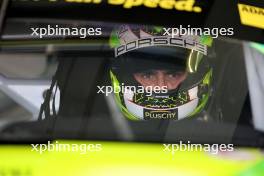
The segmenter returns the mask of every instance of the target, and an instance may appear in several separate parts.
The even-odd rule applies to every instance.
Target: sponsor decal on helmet
[[[178,118],[178,112],[177,107],[176,109],[170,110],[158,110],[144,109],[144,118],[145,120],[154,119],[172,119],[177,120]]]
[[[207,46],[195,40],[193,40],[180,36],[176,37],[176,36],[172,38],[173,37],[165,36],[152,36],[154,37],[149,37],[135,40],[128,42],[115,48],[115,57],[116,57],[130,51],[141,48],[145,47],[158,46],[169,46],[180,47],[190,49],[201,53],[205,55],[207,55]]]

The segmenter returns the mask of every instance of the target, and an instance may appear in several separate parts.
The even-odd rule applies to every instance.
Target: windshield
[[[255,58],[247,53],[259,53],[258,57],[264,56],[248,42],[223,37],[217,38],[188,37],[182,36],[175,37],[158,35],[157,30],[151,30],[153,26],[143,27],[138,24],[129,25],[125,24],[93,21],[86,23],[79,21],[61,21],[72,31],[74,27],[94,29],[91,39],[82,39],[82,33],[76,34],[70,32],[67,37],[58,36],[54,38],[45,34],[43,38],[39,35],[32,36],[30,32],[13,30],[12,23],[20,23],[15,19],[11,19],[4,31],[0,57],[0,91],[1,95],[0,106],[0,116],[1,138],[5,140],[43,140],[60,138],[67,139],[83,139],[125,141],[160,142],[190,141],[194,143],[231,143],[242,146],[263,146],[258,141],[258,134],[263,130],[263,126],[257,127],[255,115],[252,110],[256,111],[254,104],[253,86],[252,79],[248,80],[250,69],[247,62]],[[28,26],[40,24],[45,27],[47,20],[37,22],[32,19],[22,19],[27,21]],[[51,26],[55,30],[59,30],[59,26]],[[259,118],[258,122],[263,124],[263,120]],[[103,34],[97,36],[97,32]]]
[[[232,175],[240,176],[263,175],[264,169],[263,151],[264,145],[264,47],[263,43],[264,13],[264,1],[235,1],[171,0],[5,0],[0,1],[0,175],[94,175],[98,176],[151,175],[219,176]]]

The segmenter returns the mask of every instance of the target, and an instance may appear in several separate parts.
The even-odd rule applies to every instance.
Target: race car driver
[[[111,39],[118,43],[116,50],[116,57],[112,60],[112,64],[110,74],[113,87],[120,90],[120,86],[127,85],[128,87],[132,85],[137,87],[142,86],[146,89],[151,87],[152,93],[151,95],[144,92],[131,91],[129,88],[124,88],[128,91],[115,91],[116,101],[122,112],[126,117],[132,120],[165,119],[169,119],[178,120],[197,115],[204,109],[209,99],[212,75],[212,69],[209,63],[206,54],[200,51],[196,44],[207,47],[206,44],[202,44],[203,38],[196,36],[183,36],[173,39],[169,36],[161,36],[160,28],[131,27],[124,25],[114,32]],[[145,42],[140,48],[137,42],[132,50],[131,47],[135,41],[142,39],[146,41],[161,41],[161,37],[169,42],[156,44],[154,42],[149,45]],[[161,89],[166,86],[166,92],[153,92],[154,87]],[[117,52],[121,48],[127,49],[125,52]],[[182,45],[178,42],[182,40]]]

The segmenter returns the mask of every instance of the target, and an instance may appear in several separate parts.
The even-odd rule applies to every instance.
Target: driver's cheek
[[[169,88],[169,90],[177,88],[179,84],[181,81],[179,77],[174,77],[166,76],[166,80],[165,83],[167,87],[168,90]]]

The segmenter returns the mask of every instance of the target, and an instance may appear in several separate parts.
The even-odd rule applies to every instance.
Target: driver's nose
[[[156,85],[160,87],[167,86],[168,86],[166,82],[166,74],[162,71],[157,71],[156,74]]]

